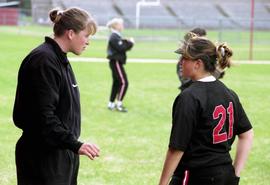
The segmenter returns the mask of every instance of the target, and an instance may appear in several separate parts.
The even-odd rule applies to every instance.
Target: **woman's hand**
[[[133,43],[134,45],[135,41],[133,37],[132,37],[128,39],[130,40],[129,41]]]
[[[83,143],[78,152],[80,155],[84,155],[88,156],[92,161],[93,159],[94,161],[95,157],[99,157],[100,150],[98,146],[92,143]]]

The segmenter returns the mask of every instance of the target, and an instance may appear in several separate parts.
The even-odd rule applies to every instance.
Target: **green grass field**
[[[81,163],[78,181],[80,185],[155,185],[158,181],[167,148],[171,124],[171,108],[173,100],[179,92],[177,88],[179,84],[175,71],[175,64],[128,63],[126,67],[130,84],[124,104],[130,109],[126,115],[116,112],[111,112],[106,109],[111,83],[111,74],[107,63],[77,63],[72,64],[80,87],[82,108],[82,128],[81,141],[93,141],[101,147],[101,156],[94,162],[85,157],[81,157]],[[241,177],[241,185],[265,185],[270,183],[270,146],[270,124],[269,119],[270,111],[269,107],[270,97],[270,65],[237,65],[228,70],[223,82],[237,92],[248,115],[253,125],[255,133],[254,145],[251,154]],[[14,157],[15,144],[21,133],[12,123],[12,110],[16,86],[17,73],[21,61],[30,50],[44,40],[40,35],[18,34],[18,32],[6,31],[0,28],[0,49],[1,53],[0,58],[0,154],[0,185],[16,185],[16,171]],[[166,43],[162,42],[150,43],[139,42],[129,56],[136,58],[177,58],[177,56],[169,51],[174,50],[177,43]],[[83,56],[96,57],[104,57],[105,41],[94,40]],[[149,54],[146,49],[155,46],[159,54],[155,55]],[[270,60],[268,44],[268,52],[265,52],[264,60]],[[238,51],[246,49],[239,46]],[[246,59],[240,57],[237,59]]]
[[[170,59],[176,59],[178,56],[173,52],[179,47],[179,42],[183,37],[187,30],[163,30],[158,29],[154,30],[125,30],[124,35],[128,37],[135,37],[136,45],[131,53],[129,53],[129,57],[134,58],[147,58]],[[43,41],[43,35],[51,35],[52,31],[50,27],[25,26],[17,27],[5,27],[0,27],[1,39],[1,43],[5,43],[10,40],[10,36],[15,41],[17,46],[22,45],[22,52],[25,53],[24,48],[29,49],[27,51],[34,47],[38,44]],[[208,37],[215,42],[226,42],[232,49],[234,53],[234,60],[249,60],[249,39],[250,33],[245,30],[232,30],[228,31],[224,30],[221,32],[210,30],[208,32]],[[270,35],[268,31],[254,31],[253,58],[255,60],[270,60]],[[101,29],[94,37],[99,39],[91,40],[90,45],[91,47],[81,55],[85,57],[106,57],[106,39],[108,36],[108,30]]]

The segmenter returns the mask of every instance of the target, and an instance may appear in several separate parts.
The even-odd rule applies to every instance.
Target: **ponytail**
[[[52,10],[51,10],[49,14],[49,16],[52,22],[55,23],[59,22],[59,21],[61,18],[63,14],[63,11],[57,8],[56,8]]]
[[[231,66],[231,61],[230,59],[233,54],[232,50],[224,43],[222,44],[218,44],[220,45],[216,46],[217,64],[219,68],[224,69]]]

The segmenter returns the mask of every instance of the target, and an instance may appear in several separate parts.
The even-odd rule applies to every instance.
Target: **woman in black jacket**
[[[99,149],[95,144],[89,143],[84,143],[78,140],[81,128],[81,118],[79,88],[74,75],[71,65],[68,60],[67,53],[71,52],[77,55],[81,54],[89,43],[89,36],[95,34],[97,27],[96,23],[86,11],[76,8],[71,8],[64,11],[55,9],[50,12],[50,18],[54,25],[54,37],[45,37],[45,41],[31,52],[23,61],[19,69],[17,90],[16,95],[13,113],[13,118],[15,125],[23,131],[22,135],[16,145],[16,159],[17,177],[18,185],[76,185],[79,165],[79,155],[86,155],[92,160],[99,155]]]
[[[113,81],[110,97],[110,100],[108,104],[108,109],[111,110],[115,110],[122,112],[127,112],[127,109],[123,106],[122,102],[126,93],[128,86],[128,81],[126,73],[123,65],[126,63],[126,51],[130,50],[133,46],[134,44],[134,40],[133,38],[127,39],[123,39],[121,33],[123,31],[124,27],[123,23],[123,19],[117,18],[115,18],[110,21],[109,21],[107,25],[108,27],[111,31],[112,32],[109,38],[107,50],[107,57],[109,60],[110,70],[111,68]],[[117,99],[117,100],[116,104],[114,103],[115,99]]]

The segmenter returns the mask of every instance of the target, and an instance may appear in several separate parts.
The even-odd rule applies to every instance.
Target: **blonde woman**
[[[183,45],[177,52],[182,55],[182,71],[183,77],[192,79],[193,83],[180,94],[175,100],[173,107],[173,118],[169,146],[160,180],[159,185],[177,185],[237,185],[240,179],[240,175],[248,156],[252,144],[253,136],[253,131],[252,126],[244,110],[236,93],[227,87],[212,75],[217,66],[222,69],[230,66],[230,59],[232,55],[232,50],[224,44],[216,45],[206,38],[200,37],[193,35],[193,37],[185,41]],[[236,136],[238,137],[236,155],[233,162],[229,152]]]
[[[16,147],[16,155],[17,181],[18,185],[76,185],[79,165],[79,155],[86,155],[92,160],[99,155],[99,149],[95,144],[89,143],[84,143],[78,140],[81,128],[81,118],[79,89],[70,63],[67,57],[67,53],[71,52],[77,55],[81,54],[89,44],[89,37],[95,34],[97,27],[96,23],[86,11],[78,8],[70,8],[64,11],[55,9],[50,12],[50,18],[53,23],[54,37],[45,37],[45,42],[33,50],[28,55],[23,61],[19,69],[17,89],[13,114],[13,118],[15,125],[23,131],[22,135],[18,141]]]
[[[123,31],[124,27],[123,19],[119,18],[115,18],[113,19],[107,23],[107,27],[111,30],[111,34],[109,38],[107,50],[107,57],[109,60],[109,65],[112,72],[112,77],[113,81],[111,90],[110,99],[108,105],[108,109],[111,110],[115,110],[115,109],[120,112],[127,112],[127,110],[123,105],[123,103],[122,103],[128,87],[128,82],[127,75],[125,71],[124,66],[126,62],[127,57],[126,56],[126,52],[132,48],[134,44],[134,40],[133,38],[127,39],[122,38],[121,32]],[[114,101],[117,100],[117,102]]]

